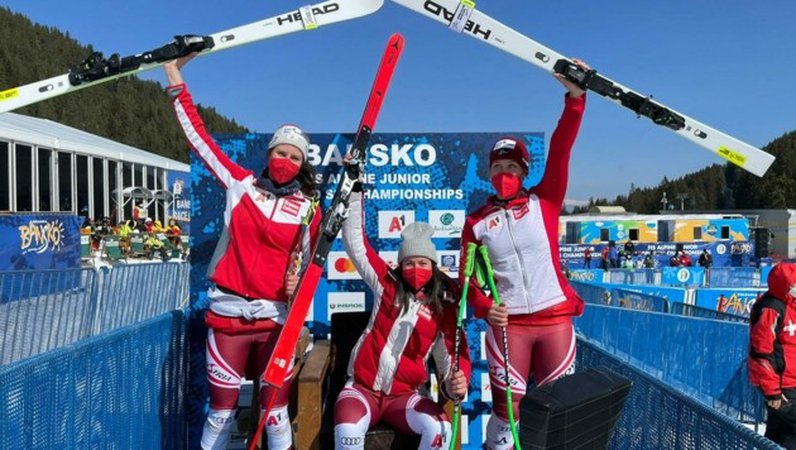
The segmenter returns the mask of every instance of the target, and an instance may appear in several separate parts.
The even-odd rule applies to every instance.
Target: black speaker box
[[[561,450],[590,449],[606,449],[632,384],[631,381],[603,367],[586,370],[560,379],[529,392],[520,402],[520,427],[519,434],[522,448],[526,450],[549,449]]]

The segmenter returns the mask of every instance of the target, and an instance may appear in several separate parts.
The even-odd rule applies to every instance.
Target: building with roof
[[[116,222],[132,217],[133,204],[143,205],[149,218],[164,220],[171,216],[176,194],[189,181],[190,165],[52,121],[13,113],[0,114],[0,213],[35,213],[64,212],[95,218],[109,217]]]

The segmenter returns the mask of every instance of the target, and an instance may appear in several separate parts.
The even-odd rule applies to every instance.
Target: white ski
[[[586,72],[580,69],[569,59],[475,9],[475,3],[471,0],[392,0],[405,7],[447,25],[451,29],[484,42],[552,73],[560,73],[580,85],[601,95],[618,104],[630,109],[640,116],[644,116],[734,164],[758,176],[762,177],[774,161],[774,156],[661,104],[603,76],[594,71]]]
[[[114,55],[107,59],[96,53],[66,74],[10,89],[0,91],[0,113],[11,111],[15,109],[122,77],[128,76],[158,67],[167,61],[194,51],[200,51],[200,56],[258,41],[361,17],[376,12],[383,4],[383,0],[331,0],[312,5],[308,5],[296,10],[266,19],[206,36],[178,36],[173,43],[152,51],[124,58]]]

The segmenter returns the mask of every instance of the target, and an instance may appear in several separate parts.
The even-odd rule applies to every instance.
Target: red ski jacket
[[[770,399],[779,398],[783,389],[796,388],[796,299],[789,293],[791,286],[796,286],[796,264],[780,263],[771,270],[768,279],[768,290],[765,295],[755,302],[752,308],[750,318],[750,346],[748,362],[751,384],[760,387],[764,395]]]
[[[254,173],[235,164],[218,146],[207,132],[185,84],[167,87],[180,124],[191,147],[213,175],[220,181],[226,191],[226,202],[224,214],[224,227],[209,271],[211,280],[219,286],[248,299],[261,299],[286,303],[287,298],[284,288],[284,277],[293,262],[294,252],[299,251],[305,255],[303,262],[309,262],[309,250],[314,246],[321,217],[320,209],[314,213],[308,234],[301,243],[301,223],[314,203],[301,192],[280,197],[257,187]]]

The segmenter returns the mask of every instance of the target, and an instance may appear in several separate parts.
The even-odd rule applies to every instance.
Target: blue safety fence
[[[174,449],[186,448],[186,432],[185,407],[188,368],[187,313],[180,309],[137,324],[129,326],[40,355],[0,367],[0,449],[128,449],[151,448]]]
[[[96,275],[95,270],[71,269],[56,270],[0,272],[0,365],[71,343],[91,335],[94,300],[97,292]]]
[[[639,369],[628,364],[593,343],[578,340],[576,366],[579,370],[601,366],[606,367],[630,379],[633,384],[608,448],[620,450],[650,450],[657,449],[678,450],[769,449],[774,450],[780,447],[744,426],[689,397]]]
[[[714,309],[710,309],[692,305],[676,302],[670,304],[670,312],[674,314],[717,320],[723,320],[737,322],[749,323],[749,318],[743,316],[727,313],[720,312]]]
[[[0,365],[26,358],[53,349],[123,326],[135,323],[175,309],[186,303],[189,295],[189,264],[181,263],[121,265],[96,269],[74,269],[0,272]]]
[[[575,290],[584,302],[594,304],[608,305],[612,304],[611,291],[605,285],[575,281],[570,280],[569,283]]]
[[[758,287],[767,285],[767,273],[765,279],[761,279],[761,276],[756,268],[750,267],[714,267],[709,270],[708,284],[713,287]]]
[[[576,328],[581,335],[619,357],[734,419],[751,422],[760,422],[764,420],[764,409],[761,394],[749,384],[747,366],[748,324],[711,320],[606,306],[589,304],[582,317],[576,319]]]

